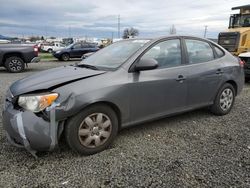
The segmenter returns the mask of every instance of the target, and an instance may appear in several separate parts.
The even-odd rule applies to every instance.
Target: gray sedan
[[[97,52],[78,64],[47,70],[22,79],[12,84],[7,94],[3,115],[3,123],[10,143],[19,147],[24,147],[35,156],[37,151],[53,150],[58,144],[60,137],[65,136],[68,145],[75,151],[81,154],[93,154],[101,151],[108,147],[114,139],[120,129],[129,126],[200,108],[208,107],[214,115],[223,115],[228,114],[233,106],[236,96],[241,92],[244,82],[244,76],[243,63],[221,47],[211,41],[199,38],[186,36],[173,36],[154,39],[133,39],[117,42]]]

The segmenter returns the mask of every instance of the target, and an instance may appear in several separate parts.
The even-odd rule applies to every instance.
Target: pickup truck
[[[64,44],[58,43],[54,43],[50,45],[43,45],[42,50],[42,51],[49,52],[50,53],[55,52],[62,49],[66,47]]]
[[[13,73],[17,73],[21,72],[25,69],[25,65],[27,65],[27,63],[39,62],[40,60],[40,58],[38,56],[38,48],[36,45],[16,44],[1,44],[0,47],[0,66],[5,67],[9,72]]]

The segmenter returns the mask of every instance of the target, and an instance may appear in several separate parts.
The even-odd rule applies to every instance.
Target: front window
[[[75,49],[79,49],[82,48],[82,45],[80,44],[76,44],[72,47]]]
[[[246,15],[235,14],[231,16],[230,19],[230,23],[229,28],[245,27],[250,27],[250,14]]]
[[[158,63],[158,68],[162,68],[173,67],[180,65],[181,65],[181,55],[180,40],[178,39],[172,39],[170,40],[169,40],[161,42],[154,46],[142,56],[142,58],[149,59],[155,59]]]
[[[130,57],[137,51],[145,45],[150,40],[127,40],[125,41],[120,41],[108,46],[92,55],[86,59],[85,59],[78,65],[85,64],[93,66],[94,66],[98,69],[110,69],[110,70],[118,68],[120,66]]]

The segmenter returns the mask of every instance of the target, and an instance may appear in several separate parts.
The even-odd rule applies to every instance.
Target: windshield
[[[104,68],[105,69],[115,69],[119,67],[121,65],[131,56],[138,50],[146,44],[150,40],[124,40],[126,41],[121,41],[108,46],[103,49],[92,55],[86,59],[85,59],[79,64],[86,64],[94,66],[100,69]]]
[[[75,45],[73,44],[71,44],[65,47],[68,49],[69,49]]]
[[[236,15],[232,15],[230,19],[230,23],[229,28],[244,27],[250,27],[250,16],[248,13],[247,15],[235,14]]]

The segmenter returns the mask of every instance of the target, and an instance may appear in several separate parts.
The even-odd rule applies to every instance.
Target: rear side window
[[[214,55],[213,50],[209,44],[209,43],[202,41],[190,39],[187,39],[185,40],[188,54],[189,63],[192,64],[207,62],[213,60],[214,60]]]
[[[82,44],[82,48],[89,48],[89,44]]]
[[[96,46],[93,44],[89,44],[90,49],[91,48],[95,48]]]
[[[216,46],[214,46],[214,48],[218,58],[222,57],[223,55],[224,57],[224,52],[219,48]]]

